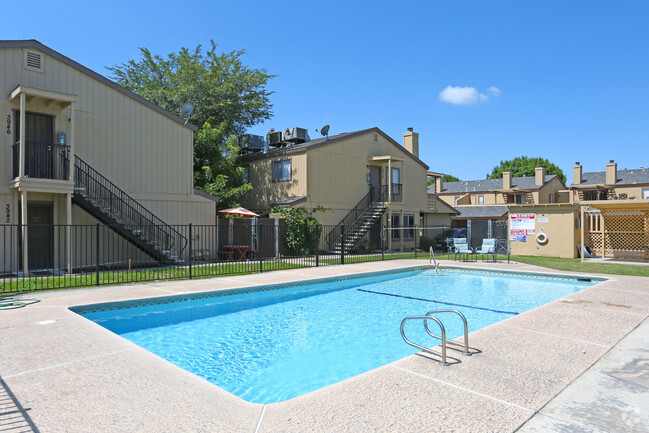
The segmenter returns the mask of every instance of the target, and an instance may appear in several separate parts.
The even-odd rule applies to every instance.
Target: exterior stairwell
[[[359,242],[376,222],[380,220],[387,208],[384,203],[387,195],[387,187],[372,187],[369,192],[341,221],[338,225],[328,233],[326,239],[329,250],[336,253],[340,253],[342,248],[347,253],[356,247]],[[342,245],[343,233],[344,229],[344,245]]]
[[[179,232],[169,225],[165,223],[89,165],[80,158],[75,156],[75,193],[72,201],[143,252],[161,264],[179,263],[188,240]]]

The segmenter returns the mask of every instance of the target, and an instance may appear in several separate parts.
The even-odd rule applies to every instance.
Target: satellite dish
[[[190,103],[185,103],[187,104],[182,105],[180,111],[183,116],[186,116],[185,124],[187,124],[189,117],[193,114],[194,110],[194,105]]]
[[[330,125],[326,125],[321,128],[320,133],[324,136],[328,136],[329,128],[330,130]]]

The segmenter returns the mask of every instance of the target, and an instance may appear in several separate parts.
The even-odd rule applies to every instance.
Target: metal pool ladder
[[[470,356],[468,337],[468,327],[466,318],[460,311],[456,310],[440,309],[442,310],[432,310],[421,316],[409,316],[403,319],[401,326],[401,335],[405,342],[421,350],[441,357],[440,364],[446,366],[450,364],[446,361],[446,353],[447,345],[459,346],[462,350],[463,355]],[[428,334],[434,338],[441,340],[442,351],[438,352],[415,343],[407,339],[404,332],[405,324],[410,320],[423,320],[425,329]],[[464,343],[462,344],[452,340],[447,340],[445,328],[441,320],[433,315],[439,313],[453,313],[460,316],[464,325]],[[439,325],[441,332],[441,336],[436,335],[431,332],[428,326],[429,319],[435,322]]]
[[[434,262],[435,267],[436,275],[438,275],[438,264],[435,257],[434,251],[432,246],[430,246],[429,251],[430,253],[429,264],[431,261]]]

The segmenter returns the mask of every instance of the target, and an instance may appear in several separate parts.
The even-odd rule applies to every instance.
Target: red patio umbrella
[[[219,211],[221,213],[231,214],[238,215],[255,217],[259,217],[259,215],[242,207],[239,207],[235,208],[227,209]]]

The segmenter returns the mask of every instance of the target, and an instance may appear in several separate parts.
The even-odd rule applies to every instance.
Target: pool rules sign
[[[532,213],[526,213],[522,214],[510,214],[510,241],[526,241],[526,235],[535,235],[535,226],[536,214]]]

